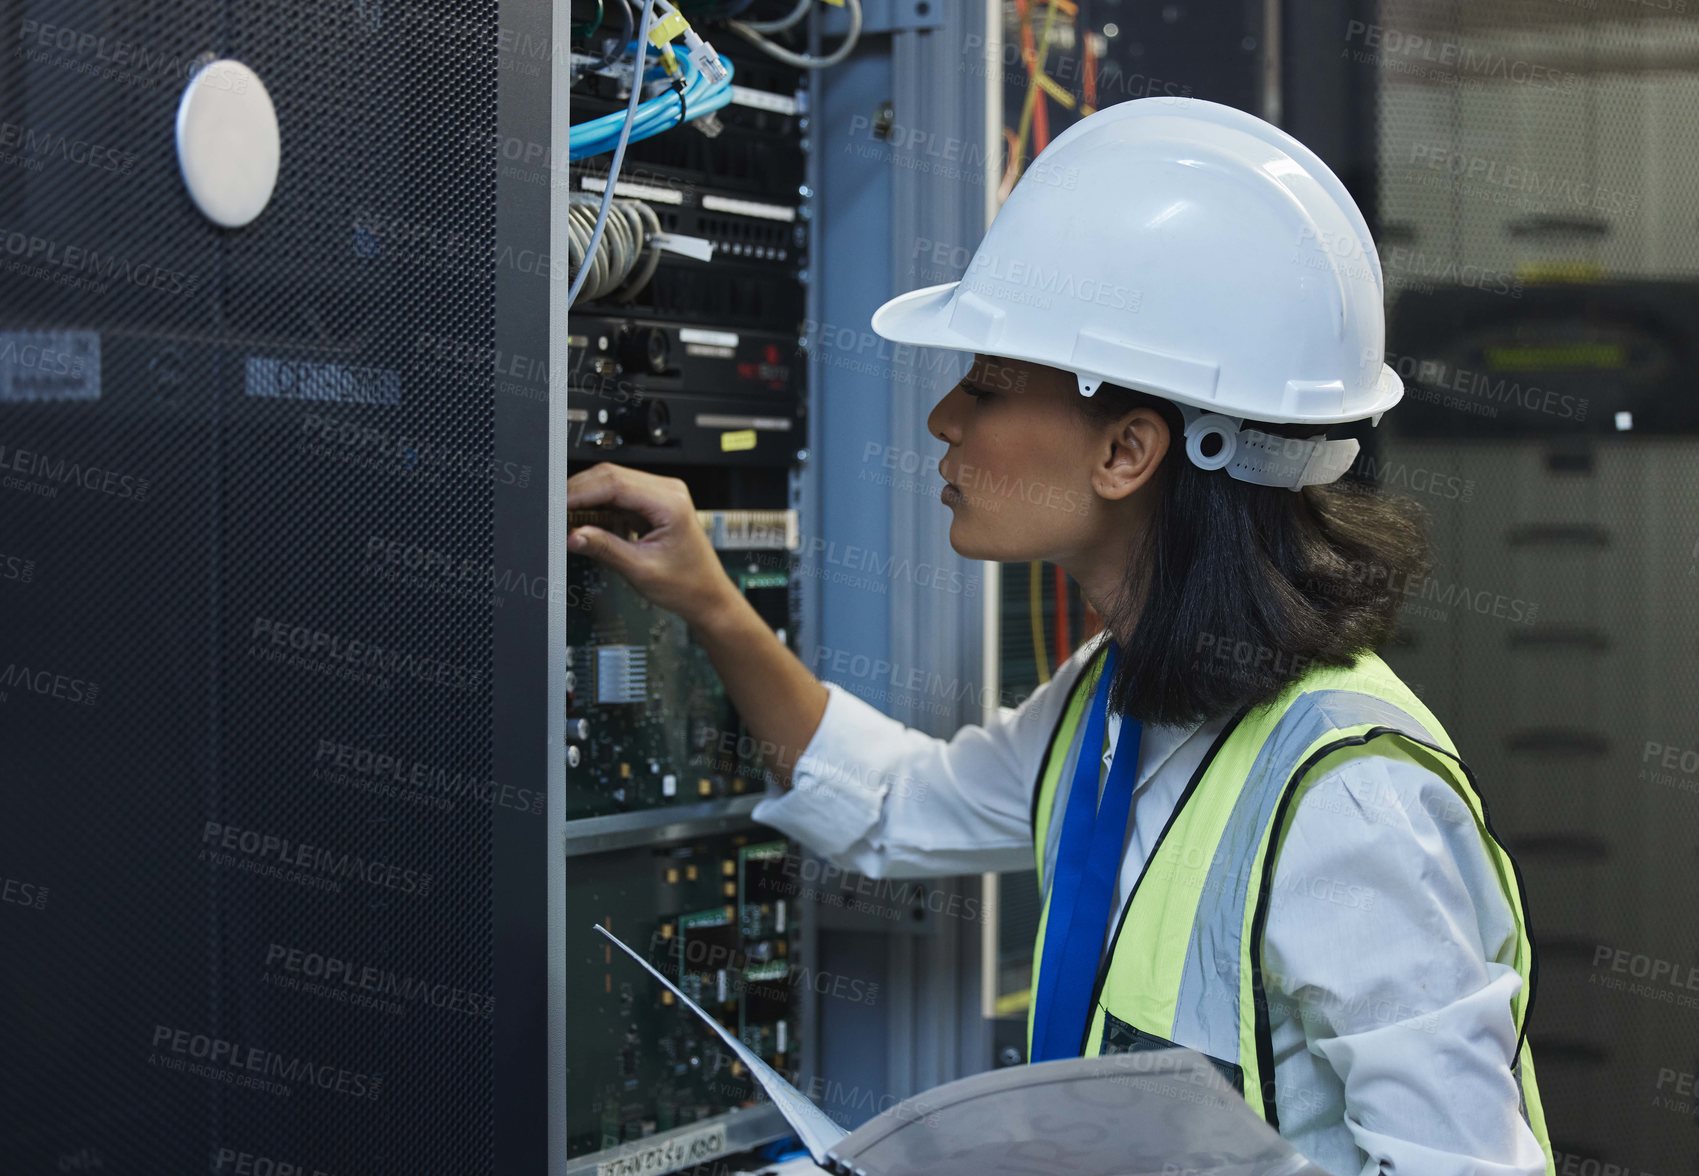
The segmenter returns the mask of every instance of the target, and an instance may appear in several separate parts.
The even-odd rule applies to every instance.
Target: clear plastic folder
[[[755,1075],[821,1168],[847,1176],[1240,1176],[1329,1176],[1306,1160],[1261,1120],[1203,1056],[1181,1048],[1148,1050],[1006,1068],[976,1075],[935,1088],[892,1107],[847,1133],[637,953],[605,929],[597,927],[713,1029]]]

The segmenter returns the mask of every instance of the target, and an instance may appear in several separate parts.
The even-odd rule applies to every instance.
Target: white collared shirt
[[[1522,983],[1513,966],[1516,937],[1512,913],[1474,822],[1444,778],[1407,760],[1379,754],[1355,759],[1321,775],[1293,808],[1276,863],[1263,947],[1281,1135],[1314,1162],[1335,1174],[1413,1173],[1422,1176],[1538,1176],[1546,1170],[1540,1145],[1518,1111],[1518,1092],[1509,1067],[1517,1039],[1510,1002]],[[832,682],[822,722],[796,765],[791,791],[771,788],[752,814],[841,866],[879,879],[1032,869],[1030,803],[1038,767],[1069,690],[1100,638],[1089,641],[1018,708],[1003,707],[994,722],[964,727],[947,741],[907,727]],[[1113,926],[1178,798],[1226,720],[1196,727],[1145,726]],[[1110,748],[1119,735],[1119,719],[1110,716]]]

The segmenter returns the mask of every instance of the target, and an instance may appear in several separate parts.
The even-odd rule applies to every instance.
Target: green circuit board
[[[799,969],[795,899],[783,869],[789,843],[735,833],[646,850],[575,858],[568,872],[568,1112],[569,1156],[581,1155],[724,1114],[756,1101],[758,1088],[743,1065],[683,1006],[590,928],[597,922],[623,938],[775,1068],[795,1081],[798,1063],[795,981]]]
[[[568,560],[568,663],[566,820],[693,803],[762,791],[763,777],[758,746],[741,724],[709,659],[679,617],[650,603],[614,572],[591,559]],[[720,556],[727,575],[774,630],[788,643],[794,593],[791,552],[783,546],[737,548],[728,544],[770,538],[759,531],[722,530]],[[753,512],[702,512],[723,520]]]

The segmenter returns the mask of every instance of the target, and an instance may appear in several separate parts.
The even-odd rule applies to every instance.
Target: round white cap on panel
[[[237,228],[249,224],[264,210],[275,188],[280,162],[280,134],[276,112],[265,86],[253,70],[237,60],[214,60],[194,73],[184,90],[176,119],[176,144],[182,177],[192,201],[207,218],[222,227]]]

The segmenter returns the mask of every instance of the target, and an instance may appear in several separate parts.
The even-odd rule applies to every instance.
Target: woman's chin
[[[959,556],[969,559],[981,559],[985,557],[979,553],[977,548],[970,539],[962,535],[963,528],[959,519],[952,521],[948,536],[951,548]]]
[[[997,550],[994,545],[986,543],[973,534],[974,527],[964,525],[958,516],[950,528],[949,539],[953,551],[962,558],[978,560],[1008,561],[1011,557]]]

